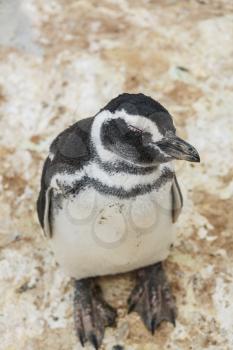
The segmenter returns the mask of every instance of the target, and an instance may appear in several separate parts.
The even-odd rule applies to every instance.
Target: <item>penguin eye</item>
[[[144,131],[134,126],[130,125],[129,124],[129,129],[133,130],[134,131],[138,132],[142,134],[143,132]]]

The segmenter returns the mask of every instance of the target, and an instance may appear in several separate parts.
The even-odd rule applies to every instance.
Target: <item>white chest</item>
[[[52,205],[52,227],[53,235],[51,243],[57,260],[69,275],[78,279],[87,277],[120,273],[132,270],[164,260],[168,255],[170,246],[173,240],[171,209],[171,194],[169,181],[159,192],[155,191],[129,199],[120,199],[116,197],[101,194],[92,188],[87,188],[74,198],[71,196],[61,201],[60,205]]]

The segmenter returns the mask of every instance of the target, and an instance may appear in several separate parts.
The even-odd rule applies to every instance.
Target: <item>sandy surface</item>
[[[22,0],[11,0],[7,1],[0,0],[0,147],[1,168],[0,183],[1,190],[0,219],[0,350],[7,350],[71,350],[80,349],[73,330],[72,309],[72,289],[69,281],[57,266],[47,243],[42,237],[35,211],[35,203],[38,191],[41,166],[51,140],[66,126],[81,118],[90,116],[113,97],[123,91],[134,92],[140,91],[150,95],[166,106],[173,115],[180,135],[186,137],[200,152],[202,161],[200,165],[178,163],[178,173],[185,199],[185,207],[177,226],[178,239],[166,266],[176,297],[179,313],[176,329],[165,322],[153,337],[149,334],[135,314],[127,315],[125,303],[133,283],[129,275],[102,280],[107,300],[119,308],[119,318],[117,330],[107,329],[103,349],[110,350],[114,344],[124,344],[127,350],[193,350],[233,350],[233,199],[233,134],[232,111],[233,89],[232,69],[233,45],[233,4],[231,0],[172,1],[118,0],[91,1],[77,0]]]

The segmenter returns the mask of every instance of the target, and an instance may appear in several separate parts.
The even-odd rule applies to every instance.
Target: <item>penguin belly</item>
[[[174,240],[171,210],[172,203],[171,192],[171,184],[166,184],[161,191],[154,191],[132,198],[122,199],[115,196],[100,193],[93,188],[89,187],[75,195],[64,196],[54,193],[51,205],[51,222],[52,232],[51,245],[57,261],[69,276],[78,279],[97,276],[121,273],[137,269],[167,259],[170,247]]]

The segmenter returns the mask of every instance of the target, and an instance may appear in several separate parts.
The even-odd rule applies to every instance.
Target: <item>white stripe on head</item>
[[[119,156],[108,150],[104,146],[101,139],[101,128],[104,122],[108,121],[113,119],[122,118],[127,124],[146,132],[150,132],[152,136],[152,142],[157,142],[163,138],[163,135],[159,131],[155,123],[148,118],[138,115],[134,115],[128,114],[124,109],[112,113],[107,110],[105,110],[96,115],[92,126],[91,133],[91,139],[94,146],[100,158],[104,161],[113,162],[119,160]]]

